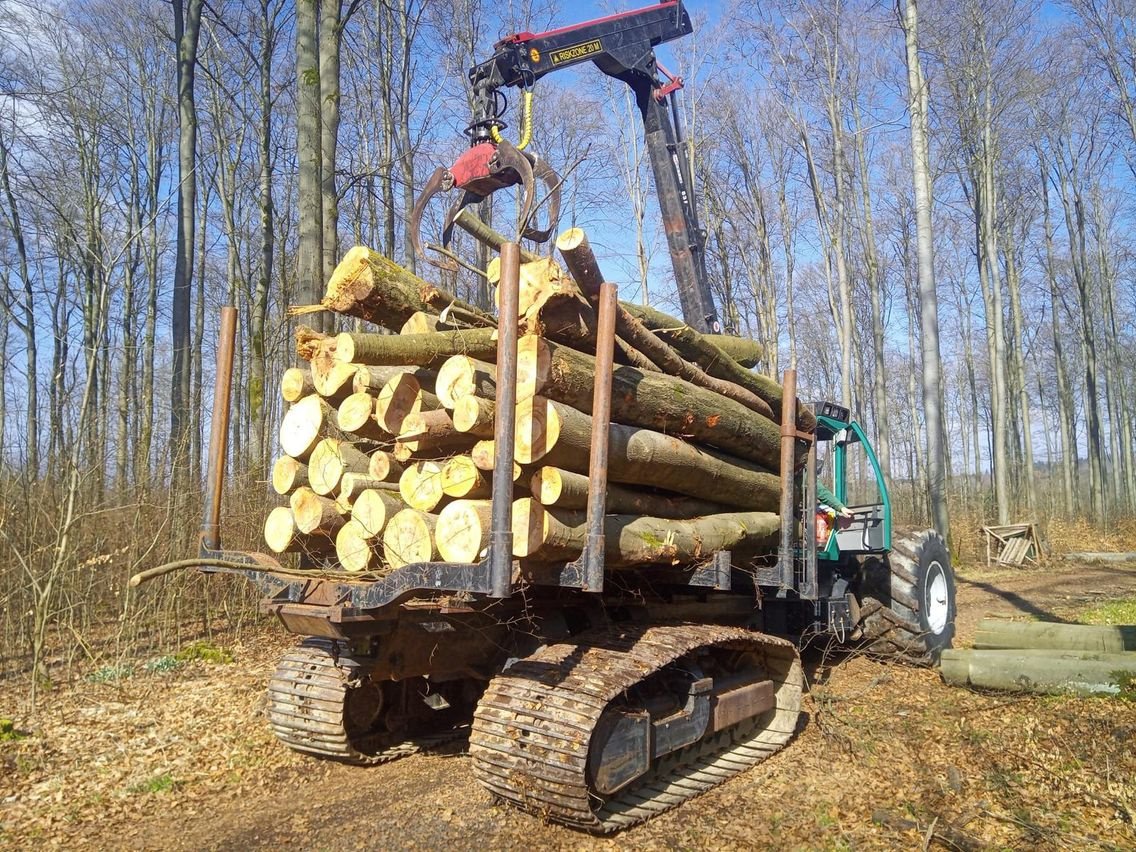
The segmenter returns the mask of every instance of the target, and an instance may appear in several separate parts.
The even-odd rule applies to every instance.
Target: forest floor
[[[984,694],[945,686],[934,671],[884,665],[856,655],[811,660],[812,679],[798,736],[783,752],[680,808],[612,839],[594,839],[499,805],[475,782],[461,746],[372,768],[356,768],[302,758],[275,743],[264,718],[264,686],[277,658],[293,641],[273,626],[228,648],[234,662],[198,660],[174,666],[169,657],[137,662],[131,672],[98,670],[81,682],[52,690],[35,716],[13,718],[15,732],[0,732],[0,848],[235,849],[288,846],[333,850],[403,848],[656,849],[1122,848],[1136,847],[1136,701]],[[1136,605],[1136,567],[1054,562],[1038,569],[963,572],[959,580],[959,643],[967,645],[985,615],[1077,619],[1125,598]],[[12,716],[21,697],[0,684],[0,715]]]

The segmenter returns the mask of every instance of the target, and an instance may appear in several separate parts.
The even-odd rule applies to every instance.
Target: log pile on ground
[[[265,523],[265,538],[274,552],[302,552],[307,566],[378,577],[405,565],[424,561],[479,562],[489,546],[491,480],[496,458],[497,327],[494,315],[462,302],[366,247],[355,247],[336,268],[321,305],[293,311],[327,310],[375,325],[375,330],[327,336],[301,328],[296,351],[308,365],[286,371],[280,392],[289,405],[279,431],[283,453],[274,466],[271,484],[289,503],[273,510]],[[763,353],[750,341],[698,333],[673,317],[639,305],[621,304],[617,311],[605,531],[608,567],[683,566],[706,561],[716,550],[731,550],[737,562],[773,551],[778,529],[781,386],[751,370]],[[584,546],[595,375],[596,298],[602,278],[583,232],[573,228],[557,241],[564,264],[529,257],[522,266],[512,518],[515,557],[536,562],[574,560]],[[800,406],[796,429],[811,432],[816,422],[810,409]]]
[[[974,648],[944,650],[941,661],[941,676],[950,684],[1008,691],[1050,694],[1070,693],[1084,695],[1117,696],[1136,700],[1136,625],[1097,626],[1046,622],[1014,622],[986,619],[980,625]]]

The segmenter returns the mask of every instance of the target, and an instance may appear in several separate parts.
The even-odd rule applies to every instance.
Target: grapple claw
[[[414,205],[410,224],[410,240],[417,256],[440,269],[456,271],[460,265],[448,252],[455,220],[464,207],[482,201],[495,191],[520,184],[517,239],[523,238],[539,242],[547,241],[556,227],[560,204],[559,178],[549,165],[539,158],[521,151],[506,140],[496,144],[485,142],[473,146],[460,156],[451,168],[440,167],[434,172]],[[425,253],[427,248],[439,248],[422,244],[421,221],[427,204],[438,194],[458,188],[463,193],[451,206],[443,222],[441,259]],[[545,230],[528,226],[536,198],[536,182],[538,178],[548,188],[549,224]]]

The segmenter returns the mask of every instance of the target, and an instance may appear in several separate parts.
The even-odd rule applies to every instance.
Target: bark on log
[[[423,389],[432,391],[436,373],[425,368],[413,366],[383,366],[354,364],[356,372],[353,382],[353,392],[367,392],[377,396],[388,382],[396,376],[408,373],[413,375]]]
[[[292,493],[289,501],[297,529],[307,535],[319,534],[330,537],[346,522],[346,518],[334,500],[317,494],[311,488],[301,488]]]
[[[992,650],[948,649],[941,654],[940,673],[945,682],[955,685],[1044,694],[1117,695],[1131,691],[1136,671],[1136,654],[1129,653],[1113,654],[1052,650]]]
[[[336,535],[335,542],[336,555],[341,567],[349,573],[358,573],[368,571],[379,566],[381,562],[373,538],[357,520],[351,519],[341,527]]]
[[[316,392],[313,382],[310,369],[300,368],[289,368],[283,374],[280,387],[283,400],[290,403],[296,402],[303,397]]]
[[[385,429],[394,435],[402,433],[406,418],[423,410],[436,410],[442,406],[435,395],[423,389],[422,385],[416,376],[410,373],[403,373],[394,377],[384,385],[378,396],[376,408],[376,420]]]
[[[747,370],[714,343],[698,332],[675,318],[649,307],[622,303],[626,310],[670,345],[686,359],[699,365],[709,375],[735,383],[754,393],[770,406],[775,418],[779,423],[783,388],[776,380]],[[797,426],[801,431],[812,432],[815,428],[815,416],[810,407],[801,402],[798,406]]]
[[[751,339],[724,334],[703,334],[703,339],[716,346],[744,368],[751,369],[755,368],[765,358],[765,349],[763,345]]]
[[[659,518],[688,519],[709,515],[727,513],[731,510],[721,504],[677,495],[661,494],[609,483],[606,490],[605,513],[610,514],[640,515]],[[589,480],[588,476],[554,467],[541,467],[534,472],[530,480],[530,489],[533,497],[546,507],[561,509],[585,509],[587,505]]]
[[[774,510],[779,506],[780,478],[745,460],[698,447],[673,437],[642,428],[612,424],[609,431],[609,481],[648,486],[752,510]],[[517,410],[516,457],[521,464],[539,463],[579,472],[587,470],[591,439],[591,417],[563,404],[537,397],[520,403]]]
[[[395,569],[414,563],[437,561],[439,557],[435,541],[435,532],[438,516],[410,508],[400,511],[391,518],[382,536],[385,558],[391,568]]]
[[[352,507],[352,520],[359,524],[372,541],[378,541],[392,516],[406,507],[396,493],[386,490],[368,489],[359,494]]]
[[[491,479],[478,468],[471,457],[466,455],[459,455],[447,460],[442,469],[442,490],[447,497],[471,500],[489,498],[491,491]]]
[[[336,409],[330,406],[327,400],[317,395],[309,395],[291,406],[282,419],[279,434],[281,447],[285,453],[301,461],[306,461],[320,440],[326,437],[331,437],[350,442],[358,442],[358,437],[339,428]]]
[[[308,465],[288,455],[283,455],[277,459],[273,466],[272,477],[272,485],[277,494],[286,495],[298,488],[309,484],[308,473]]]
[[[683,564],[708,559],[715,551],[739,549],[750,551],[774,546],[780,527],[778,515],[765,512],[739,512],[712,515],[690,520],[664,519],[631,515],[606,515],[604,523],[605,547],[605,564],[610,567],[657,564]],[[512,516],[515,556],[536,558],[542,560],[576,558],[582,551],[588,537],[584,512],[549,510],[531,497],[514,501]]]
[[[363,246],[356,246],[349,251],[335,268],[321,303],[324,308],[371,322],[397,331],[416,311],[437,314],[449,307],[448,314],[465,325],[492,327],[495,323],[489,315],[423,280],[379,253]]]
[[[974,645],[975,650],[1023,649],[1080,651],[1103,653],[1120,653],[1136,651],[1136,625],[1105,626],[1036,622],[1012,622],[996,619],[984,619],[979,626]]]
[[[308,463],[308,476],[311,488],[317,495],[328,496],[335,494],[344,475],[349,472],[363,474],[368,472],[370,461],[369,456],[348,442],[332,438],[328,438],[320,441],[312,452]]]
[[[435,389],[435,393],[443,406],[450,409],[454,408],[456,400],[466,396],[479,396],[488,400],[494,399],[496,391],[496,365],[475,359],[467,355],[455,355],[445,361],[439,369]]]
[[[774,422],[733,400],[674,376],[643,372],[631,367],[616,366],[612,378],[611,419],[618,423],[645,427],[712,445],[732,454],[755,462],[771,470],[777,470],[780,462],[780,431]],[[518,396],[523,398],[540,395],[566,404],[585,413],[591,413],[597,364],[593,357],[537,337],[528,336],[521,339],[518,349]]]
[[[394,451],[397,458],[401,459],[430,452],[452,451],[457,448],[468,449],[473,442],[473,437],[457,430],[449,413],[444,408],[410,415],[403,422],[403,427]]]
[[[450,562],[477,563],[488,546],[491,521],[491,500],[460,499],[446,506],[439,514],[435,531],[435,540],[438,553],[443,560]]]
[[[414,463],[406,468],[399,480],[399,492],[404,502],[412,508],[427,512],[432,511],[440,505],[445,498],[442,486],[442,464],[432,460],[422,460]]]
[[[353,506],[359,496],[367,490],[386,491],[396,494],[398,490],[397,483],[387,482],[371,477],[366,473],[348,472],[343,474],[339,484],[338,497]]]
[[[340,403],[337,413],[337,421],[340,428],[360,438],[378,442],[393,442],[395,436],[381,426],[376,417],[377,399],[368,393],[353,393]]]
[[[297,528],[290,507],[282,506],[273,509],[265,520],[264,529],[264,538],[270,549],[276,553],[302,552],[317,556],[325,555],[330,549],[331,542],[326,536],[305,536]]]
[[[386,335],[363,333],[342,333],[336,337],[336,358],[341,361],[369,365],[412,365],[428,367],[439,367],[453,355],[466,354],[479,359],[496,361],[496,329],[480,328],[411,335]]]

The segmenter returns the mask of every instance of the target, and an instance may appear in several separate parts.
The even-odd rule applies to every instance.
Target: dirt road
[[[774,758],[679,809],[613,839],[594,839],[498,805],[474,781],[459,747],[365,770],[305,759],[276,746],[263,719],[263,687],[275,658],[291,641],[273,628],[233,648],[237,663],[139,674],[113,683],[84,683],[58,692],[35,720],[15,720],[32,735],[18,742],[0,743],[0,846],[66,845],[71,848],[236,849],[289,846],[307,849],[468,848],[549,849],[919,848],[928,837],[932,843],[1067,848],[1130,848],[1136,845],[1136,704],[1120,701],[980,695],[942,685],[934,672],[886,666],[862,658],[812,659],[812,687],[797,740]],[[969,575],[960,581],[960,639],[964,644],[986,614],[1063,618],[1101,600],[1136,596],[1136,567],[1056,564],[1044,570]]]

